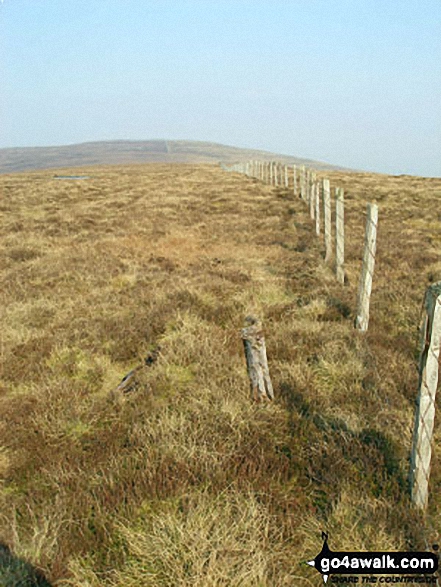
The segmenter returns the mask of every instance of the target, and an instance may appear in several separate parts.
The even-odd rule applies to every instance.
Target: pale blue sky
[[[441,175],[441,0],[25,0],[4,0],[0,7],[0,147],[55,145],[97,140],[162,138],[204,140],[307,157],[349,167],[398,174]]]

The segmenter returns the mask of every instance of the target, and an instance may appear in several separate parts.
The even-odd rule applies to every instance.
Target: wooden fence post
[[[338,282],[344,285],[345,278],[344,265],[344,192],[342,188],[336,188],[336,275]]]
[[[320,193],[321,189],[321,184],[319,181],[316,186],[315,208],[315,225],[316,235],[320,237],[320,207],[321,195]]]
[[[305,195],[306,189],[306,170],[304,164],[301,169],[300,186],[301,197],[303,201],[306,201],[306,193]]]
[[[293,189],[294,197],[297,197],[297,169],[296,165],[293,165]]]
[[[308,204],[310,199],[311,181],[311,172],[309,168],[307,168],[306,173],[306,201]]]
[[[284,167],[285,189],[289,187],[288,176],[288,168],[286,164]]]
[[[332,256],[332,238],[331,225],[332,221],[331,214],[331,205],[330,182],[326,178],[323,182],[323,194],[324,216],[325,249],[325,262],[329,262]]]
[[[274,177],[275,181],[274,184],[277,188],[278,186],[278,164],[279,163],[275,162]]]
[[[421,329],[419,374],[419,393],[417,403],[411,460],[410,478],[411,496],[412,501],[418,508],[423,509],[427,508],[433,431],[435,415],[435,401],[438,381],[439,367],[439,359],[441,344],[441,281],[427,288],[424,303],[424,315],[422,320]]]
[[[311,187],[311,193],[309,203],[309,204],[310,217],[313,221],[315,217],[315,200],[317,196],[316,185],[314,182]]]
[[[377,225],[378,223],[378,206],[375,204],[367,204],[367,214],[364,249],[363,262],[361,277],[359,287],[357,309],[357,313],[355,321],[355,327],[359,330],[363,332],[367,331],[369,320],[369,307],[375,262]]]
[[[245,318],[245,324],[241,333],[243,341],[247,365],[247,369],[250,381],[251,397],[257,402],[274,399],[274,393],[268,367],[265,341],[262,329],[262,324],[260,320],[252,315]]]

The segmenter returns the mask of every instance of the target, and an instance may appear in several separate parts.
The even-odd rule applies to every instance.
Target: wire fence
[[[424,301],[424,313],[421,330],[419,373],[419,387],[411,452],[409,480],[411,501],[420,512],[426,513],[429,496],[429,486],[433,435],[436,407],[435,399],[436,395],[441,344],[441,281],[428,288]],[[242,173],[276,187],[280,185],[289,189],[291,184],[294,196],[299,198],[308,206],[311,219],[314,220],[316,236],[321,235],[322,215],[325,239],[325,262],[329,264],[333,256],[333,247],[331,221],[332,213],[331,189],[329,180],[317,181],[315,170],[296,165],[290,166],[265,161],[259,162],[238,163],[231,166],[221,165],[226,171]],[[367,203],[363,257],[358,290],[356,313],[354,326],[361,333],[367,332],[369,323],[369,307],[374,275],[378,221],[378,206],[374,203]],[[343,188],[335,187],[335,275],[340,284],[345,285],[345,204]],[[429,537],[434,533],[426,516],[426,546],[430,548]]]

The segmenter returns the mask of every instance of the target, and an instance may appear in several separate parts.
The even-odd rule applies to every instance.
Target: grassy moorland
[[[276,189],[210,165],[153,165],[81,169],[92,177],[84,181],[59,181],[49,171],[0,176],[1,203],[0,458],[0,539],[20,558],[43,570],[53,586],[96,587],[270,587],[323,584],[318,572],[302,564],[321,550],[321,530],[328,530],[333,550],[391,550],[425,548],[441,538],[441,428],[436,426],[429,512],[426,523],[410,508],[406,482],[417,384],[418,322],[425,286],[441,278],[441,179],[328,172],[332,185],[345,187],[348,284],[342,288],[323,261],[323,243],[314,236],[306,208],[285,189]],[[240,333],[244,317],[252,312],[263,318],[271,373],[277,399],[271,406],[251,404]],[[354,307],[362,253],[365,203],[376,199],[379,205],[378,251],[369,332],[364,337],[353,330]],[[159,346],[158,360],[137,372],[135,389],[126,394],[111,393],[120,379]],[[0,584],[12,587],[12,569],[0,569]]]

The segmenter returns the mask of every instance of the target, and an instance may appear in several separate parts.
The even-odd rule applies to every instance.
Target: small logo
[[[327,539],[328,541],[328,534],[322,531],[322,536],[323,544],[322,549],[318,555],[312,560],[307,562],[307,564],[315,568],[322,573],[322,577],[325,584],[328,579],[330,575],[322,571],[321,562],[324,557],[328,556],[331,552],[328,546]]]
[[[330,574],[358,575],[362,574],[379,575],[388,574],[425,575],[435,573],[438,569],[438,555],[430,552],[361,552],[331,551],[328,545],[328,533],[322,532],[323,545],[321,551],[313,560],[307,561],[307,564],[313,567],[322,574],[323,582],[327,583]]]

